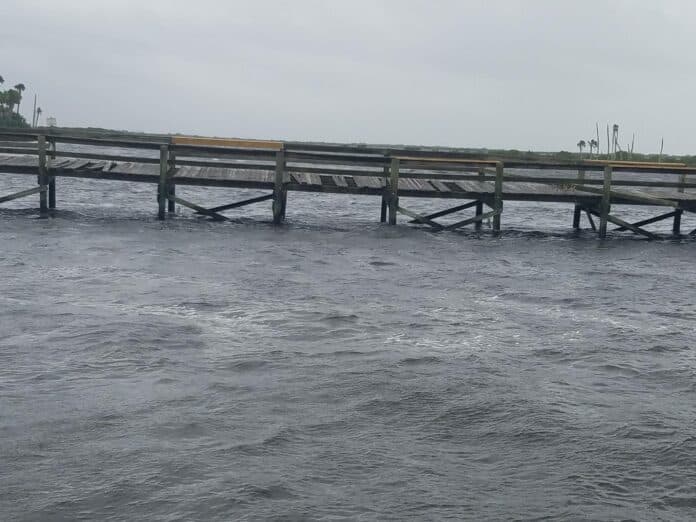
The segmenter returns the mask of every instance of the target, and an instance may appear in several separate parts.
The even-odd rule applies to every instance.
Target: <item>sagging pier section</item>
[[[36,175],[37,185],[0,198],[1,203],[38,193],[40,213],[46,215],[56,207],[56,180],[65,177],[149,183],[157,184],[157,209],[159,220],[176,211],[177,203],[215,220],[228,220],[227,211],[271,200],[273,223],[280,224],[285,219],[289,191],[368,195],[381,197],[380,220],[396,226],[398,214],[409,218],[409,223],[425,225],[439,231],[471,226],[481,230],[483,222],[490,221],[493,233],[500,233],[504,201],[531,201],[573,204],[572,228],[580,229],[584,215],[591,229],[604,238],[611,223],[616,231],[628,231],[650,238],[656,237],[644,226],[671,218],[673,235],[680,236],[682,213],[696,211],[696,169],[682,164],[592,160],[574,162],[534,161],[478,156],[467,151],[448,149],[313,143],[155,135],[139,135],[104,132],[80,132],[54,129],[0,130],[0,173]],[[229,187],[266,190],[267,194],[211,208],[184,198],[177,188],[187,186]],[[458,200],[457,205],[425,214],[407,208],[402,198],[417,198],[433,200]],[[665,211],[636,223],[618,217],[614,210],[621,206],[628,210],[636,206],[663,207]],[[453,222],[442,224],[441,217],[471,209],[471,214]]]

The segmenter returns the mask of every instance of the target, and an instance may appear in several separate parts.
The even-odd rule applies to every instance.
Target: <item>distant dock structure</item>
[[[673,235],[680,236],[683,212],[696,212],[696,168],[677,163],[651,163],[605,160],[587,160],[574,162],[528,161],[475,155],[467,151],[417,147],[400,147],[216,138],[65,131],[58,128],[0,131],[0,174],[26,174],[38,181],[23,191],[0,196],[0,203],[39,194],[39,212],[46,215],[57,205],[57,180],[66,177],[156,184],[158,219],[175,212],[177,204],[219,221],[230,219],[224,212],[269,200],[273,223],[280,224],[285,219],[289,192],[296,191],[374,196],[380,199],[379,220],[396,226],[397,216],[404,215],[410,223],[425,225],[439,231],[471,226],[480,230],[484,221],[491,220],[493,234],[501,231],[505,201],[553,202],[573,205],[572,228],[580,229],[584,215],[590,228],[604,238],[611,223],[619,231],[629,231],[652,239],[656,235],[645,229],[646,225],[671,218]],[[228,187],[268,191],[260,196],[213,207],[186,199],[176,189],[180,186]],[[612,212],[618,207],[646,206],[663,208],[655,217],[631,223]],[[456,202],[451,206],[425,214],[413,211],[404,202],[405,197]],[[442,223],[441,217],[464,212],[469,215],[451,223]]]

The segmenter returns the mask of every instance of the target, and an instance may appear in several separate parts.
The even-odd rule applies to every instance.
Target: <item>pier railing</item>
[[[588,160],[575,162],[527,161],[498,157],[475,157],[471,152],[428,148],[330,144],[152,135],[140,136],[109,134],[68,134],[56,129],[33,129],[29,131],[0,130],[0,156],[20,158],[6,166],[0,161],[1,171],[38,174],[38,187],[0,198],[0,203],[39,192],[41,212],[55,208],[55,176],[85,177],[150,182],[158,184],[158,216],[163,219],[167,208],[173,212],[177,203],[217,219],[225,219],[223,211],[266,200],[273,200],[273,220],[279,224],[285,216],[288,190],[382,195],[381,219],[395,225],[398,213],[438,230],[453,229],[472,224],[479,228],[484,221],[491,219],[493,232],[499,232],[504,200],[553,201],[575,203],[573,226],[578,229],[581,215],[585,213],[590,224],[603,238],[608,223],[650,237],[654,236],[643,225],[674,217],[673,231],[678,235],[682,213],[696,211],[696,197],[686,193],[696,189],[695,168],[680,164]],[[176,195],[176,185],[231,186],[272,190],[271,194],[208,209]],[[629,223],[610,213],[612,204],[661,206],[670,208],[669,212],[638,223]],[[426,215],[413,211],[400,202],[405,197],[471,199],[466,203]],[[475,207],[475,216],[445,226],[435,219]],[[599,218],[599,227],[595,225],[593,217]]]

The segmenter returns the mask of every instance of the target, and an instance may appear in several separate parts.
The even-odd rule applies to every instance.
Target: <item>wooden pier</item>
[[[39,212],[47,215],[57,204],[57,182],[61,177],[86,178],[157,184],[157,212],[159,220],[176,211],[177,203],[216,220],[227,220],[226,211],[271,200],[273,223],[281,223],[285,218],[289,192],[295,191],[366,195],[380,197],[380,221],[395,225],[399,214],[406,216],[409,222],[429,226],[436,230],[452,230],[471,225],[478,229],[490,218],[493,232],[500,233],[505,201],[563,202],[573,206],[572,228],[581,228],[584,215],[590,228],[605,238],[609,224],[617,225],[615,230],[628,231],[650,238],[656,237],[644,226],[671,218],[673,235],[680,236],[682,213],[696,211],[696,168],[676,164],[589,160],[577,162],[525,161],[476,156],[461,150],[408,147],[393,147],[151,135],[69,133],[55,129],[34,129],[30,131],[0,130],[0,173],[35,175],[37,183],[28,182],[28,188],[14,194],[0,195],[0,203],[39,194]],[[262,189],[268,194],[215,207],[185,199],[175,191],[178,185]],[[423,215],[408,208],[401,199],[414,197],[435,200],[458,200],[455,205]],[[616,216],[613,211],[619,206],[665,207],[652,218],[632,223]],[[438,218],[467,210],[468,216],[445,225]]]

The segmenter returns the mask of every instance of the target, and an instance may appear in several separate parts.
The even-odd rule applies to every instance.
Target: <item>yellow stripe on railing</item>
[[[278,141],[254,140],[229,138],[212,138],[184,136],[171,136],[171,143],[175,145],[207,146],[218,147],[241,148],[279,150],[283,147],[283,143]]]

